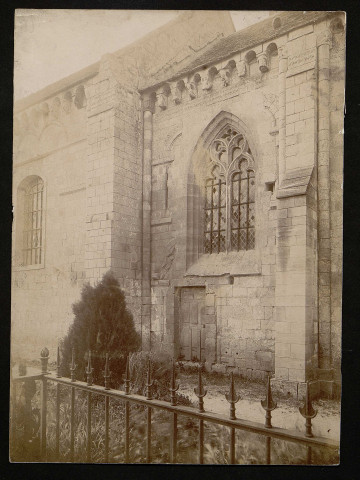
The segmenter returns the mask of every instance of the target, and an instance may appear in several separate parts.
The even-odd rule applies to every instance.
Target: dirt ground
[[[265,398],[266,388],[264,383],[252,381],[234,376],[236,391],[241,397],[236,406],[236,416],[240,418],[261,423],[265,422],[265,413],[259,401]],[[312,422],[314,435],[340,440],[340,402],[336,400],[324,399],[313,400],[313,407],[319,412]],[[204,410],[229,415],[229,404],[223,395],[229,391],[229,377],[221,374],[203,373],[203,384],[207,391],[204,401]],[[299,408],[303,403],[293,398],[278,398],[274,392],[273,398],[277,403],[277,407],[272,413],[272,425],[278,427],[305,431],[305,420],[299,412]],[[196,404],[198,400],[194,392],[194,388],[198,381],[198,374],[181,371],[177,377],[180,384],[179,393],[186,395]]]

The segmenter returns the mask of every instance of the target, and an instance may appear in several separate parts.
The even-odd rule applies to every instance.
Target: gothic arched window
[[[246,138],[235,130],[228,127],[212,143],[209,150],[210,156],[210,170],[205,182],[204,253],[217,253],[231,251],[249,250],[255,248],[255,184],[254,161]]]
[[[22,215],[20,213],[21,223],[21,235],[22,265],[27,266],[42,264],[44,243],[43,234],[43,224],[44,182],[39,176],[32,176],[25,180],[20,191],[22,199],[21,203]]]

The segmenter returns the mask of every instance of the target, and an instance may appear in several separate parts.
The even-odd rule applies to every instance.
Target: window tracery
[[[233,251],[255,249],[255,180],[254,161],[246,137],[228,126],[211,144],[209,149],[210,159],[210,170],[205,182],[204,231],[204,252],[209,254]]]

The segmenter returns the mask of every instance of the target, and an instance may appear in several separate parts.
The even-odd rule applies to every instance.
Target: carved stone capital
[[[246,63],[244,60],[241,60],[236,63],[237,73],[239,77],[245,77],[246,75],[247,70]]]
[[[327,30],[324,30],[317,35],[317,46],[328,45],[331,47],[332,45],[332,33],[329,29],[325,29]]]
[[[257,57],[259,68],[259,70],[263,73],[267,72],[269,70],[268,65],[268,57],[266,53],[260,53]]]
[[[224,86],[228,86],[230,82],[230,72],[228,68],[223,68],[219,70],[219,73],[222,80]]]
[[[150,94],[145,94],[143,97],[143,108],[144,112],[147,111],[154,113],[155,109],[155,101],[154,96],[151,92]]]

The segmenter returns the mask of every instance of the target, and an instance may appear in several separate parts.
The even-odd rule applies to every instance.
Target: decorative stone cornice
[[[268,72],[270,68],[270,63],[272,56],[276,54],[277,46],[274,41],[269,45],[262,45],[255,49],[251,49],[233,55],[225,61],[218,62],[209,66],[199,68],[189,75],[165,82],[157,87],[152,94],[148,93],[146,100],[144,96],[144,108],[154,112],[154,108],[158,111],[164,110],[174,105],[178,105],[203,96],[214,90],[239,82],[238,78],[245,79],[250,76],[250,71],[249,64],[257,60],[259,69],[263,73]],[[288,57],[286,48],[282,46],[280,51],[281,57],[284,59]],[[150,99],[151,94],[154,97]],[[153,103],[155,100],[155,107]]]

